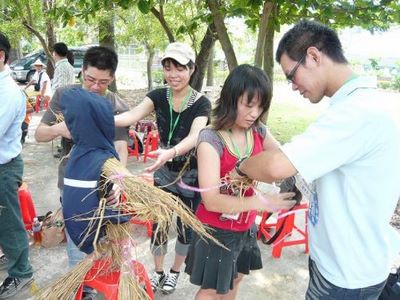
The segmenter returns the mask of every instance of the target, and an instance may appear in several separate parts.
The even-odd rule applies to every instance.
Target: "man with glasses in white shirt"
[[[306,182],[307,197],[309,201],[310,277],[306,299],[378,299],[387,279],[393,260],[400,252],[400,239],[394,228],[389,224],[400,194],[400,131],[395,116],[386,102],[385,95],[376,88],[376,79],[355,75],[343,54],[343,50],[336,32],[320,23],[302,20],[285,34],[279,44],[276,57],[293,89],[313,103],[319,103],[325,96],[330,98],[330,105],[323,114],[302,133],[276,151],[265,151],[238,164],[237,173],[261,181],[271,182],[299,174]]]
[[[108,86],[113,82],[118,63],[118,57],[114,50],[100,46],[96,46],[89,49],[86,53],[83,60],[82,72],[83,80],[82,87],[89,91],[103,96],[105,101],[109,101],[112,105],[115,115],[123,112],[129,110],[128,105],[116,94],[108,90]],[[73,145],[70,134],[64,122],[58,122],[58,116],[61,112],[61,96],[64,91],[68,89],[82,86],[79,84],[75,84],[57,89],[50,103],[49,108],[45,113],[35,133],[35,137],[38,142],[47,142],[59,137],[62,137],[61,144],[62,148],[61,155],[61,161],[59,166],[58,185],[62,197],[64,170],[67,160],[67,156]],[[121,162],[125,165],[127,161],[128,154],[127,150],[128,134],[128,128],[117,128],[116,126],[114,144]],[[84,258],[84,253],[78,249],[67,235],[67,250],[70,267],[75,266],[78,262]],[[84,299],[92,299],[94,297],[89,289],[84,290]]]

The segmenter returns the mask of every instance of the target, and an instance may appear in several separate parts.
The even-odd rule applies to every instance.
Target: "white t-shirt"
[[[348,82],[338,90],[331,99],[331,104],[324,114],[303,133],[281,148],[303,178],[309,183],[315,193],[310,201],[309,220],[310,254],[322,275],[330,282],[342,288],[362,288],[383,282],[387,277],[394,258],[400,251],[400,237],[389,223],[400,195],[400,131],[389,111],[385,109],[385,98],[375,87],[375,83],[367,78],[359,77]]]
[[[46,97],[46,95],[51,96],[52,94],[51,81],[47,73],[43,69],[42,74],[42,75],[40,83],[40,90],[44,89],[43,88],[44,83],[47,82],[47,85],[46,90],[44,94]],[[36,71],[33,76],[32,78],[36,84],[39,80],[39,73]]]

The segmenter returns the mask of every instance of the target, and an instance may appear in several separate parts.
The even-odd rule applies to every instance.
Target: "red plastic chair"
[[[49,97],[47,96],[42,97],[39,95],[37,95],[36,98],[35,108],[35,112],[38,113],[40,109],[40,107],[42,100],[44,101],[43,105],[45,110],[49,109],[48,108],[49,101]]]
[[[273,223],[267,223],[268,218],[271,216],[271,212],[264,212],[260,224],[258,233],[258,237],[261,238],[261,234],[266,240],[270,240],[273,235],[271,233],[271,229],[275,229],[275,233],[281,226],[284,226],[280,234],[272,245],[272,256],[275,258],[280,258],[283,248],[289,246],[305,244],[305,253],[308,253],[309,249],[308,240],[308,232],[307,228],[308,224],[308,220],[307,215],[308,207],[307,203],[302,203],[297,205],[292,209],[293,213],[287,216],[286,222],[283,222],[285,217],[279,217],[288,212],[288,210],[283,210],[279,211],[278,216],[277,222]],[[299,227],[295,225],[295,221],[296,211],[300,210],[304,210],[305,218],[305,222],[304,229],[300,229]],[[292,239],[292,233],[297,232],[301,237],[297,239]]]
[[[150,120],[141,120],[136,123],[135,131],[138,132],[144,133],[145,136],[150,132],[153,130],[156,130],[156,125],[154,121]]]
[[[144,153],[144,163],[146,163],[148,157],[149,158],[156,158],[156,156],[151,154],[149,154],[149,152],[154,151],[158,149],[159,139],[159,134],[157,130],[152,130],[147,136],[145,144]]]
[[[131,148],[128,144],[128,157],[132,156],[136,156],[137,160],[139,160],[140,155],[139,150],[139,146],[135,131],[131,130],[129,130],[129,137],[132,139],[133,143],[133,148]]]
[[[82,300],[83,286],[87,286],[92,288],[103,294],[106,300],[118,300],[118,289],[120,277],[120,271],[110,271],[111,259],[100,259],[95,261],[92,268],[87,273],[83,282],[80,286],[75,296],[75,300]],[[131,261],[131,269],[136,276],[140,284],[143,284],[146,292],[150,299],[154,299],[154,295],[149,278],[145,269],[143,265],[136,261]]]
[[[18,194],[20,206],[21,213],[22,217],[26,230],[32,230],[32,227],[33,219],[37,216],[36,213],[35,207],[30,193],[27,185],[24,181],[18,190]]]

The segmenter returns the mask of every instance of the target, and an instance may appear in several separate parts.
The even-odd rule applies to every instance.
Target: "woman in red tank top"
[[[295,201],[287,201],[294,193],[264,195],[260,197],[255,194],[253,189],[247,189],[241,196],[239,191],[234,191],[221,185],[221,179],[234,170],[237,162],[262,151],[279,147],[279,143],[268,133],[266,128],[260,121],[269,108],[271,99],[271,87],[270,82],[266,75],[261,69],[248,65],[242,65],[234,69],[227,78],[222,89],[221,94],[212,113],[212,126],[201,131],[199,136],[197,149],[199,180],[199,185],[202,190],[201,195],[201,202],[197,210],[196,215],[201,221],[215,230],[211,233],[231,251],[226,250],[214,244],[210,241],[204,241],[197,236],[194,237],[186,262],[186,271],[189,275],[192,283],[200,286],[195,299],[226,299],[235,299],[239,282],[248,271],[262,268],[261,256],[255,237],[254,223],[257,211],[276,210],[293,206]]]

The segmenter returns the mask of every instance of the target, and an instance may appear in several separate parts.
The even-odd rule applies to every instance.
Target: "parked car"
[[[39,50],[35,51],[20,59],[13,61],[10,65],[11,72],[11,76],[16,80],[20,82],[29,82],[35,72],[35,70],[32,64],[39,58],[44,64],[47,64],[47,57],[43,49]],[[71,47],[70,49],[74,55],[74,71],[77,78],[80,78],[83,60],[84,55],[89,47],[85,46],[80,47]]]

